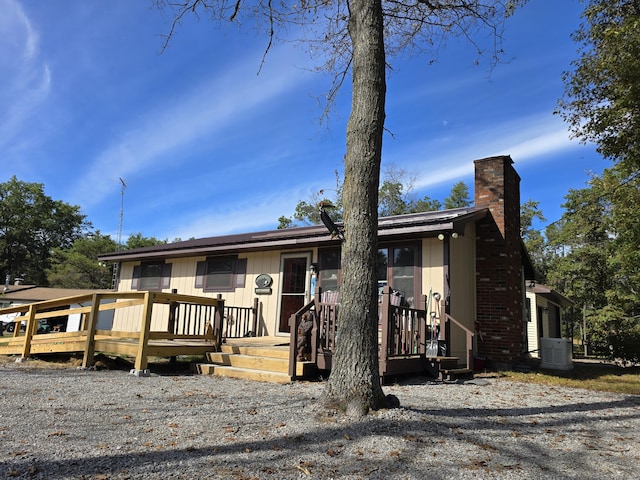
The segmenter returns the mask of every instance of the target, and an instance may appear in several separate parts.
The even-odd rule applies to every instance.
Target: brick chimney
[[[513,162],[509,155],[475,160],[475,206],[479,208],[486,207],[491,213],[477,225],[476,236],[476,297],[478,354],[485,356],[490,363],[499,368],[509,366],[518,362],[526,346],[526,326],[523,313],[523,302],[522,245],[520,233],[520,178],[513,167]]]

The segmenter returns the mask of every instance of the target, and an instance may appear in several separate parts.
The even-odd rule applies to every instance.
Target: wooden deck
[[[32,355],[66,353],[82,355],[82,368],[93,366],[95,354],[122,355],[135,359],[133,374],[148,375],[149,357],[207,356],[209,363],[198,364],[199,373],[244,377],[267,381],[287,382],[298,378],[308,378],[312,371],[330,371],[334,348],[339,305],[313,301],[291,317],[291,336],[246,336],[247,332],[255,332],[255,318],[232,323],[239,328],[237,332],[224,325],[225,313],[236,319],[242,318],[240,307],[225,307],[223,299],[154,292],[113,292],[64,298],[1,309],[0,314],[19,313],[12,336],[0,337],[0,354],[17,355],[23,360]],[[394,305],[390,302],[391,294],[385,289],[380,306],[380,378],[427,372],[442,377],[463,371],[470,372],[473,333],[459,325],[466,333],[467,358],[463,369],[457,368],[457,358],[444,356],[431,358],[426,355],[427,311]],[[126,309],[136,307],[137,331],[106,330],[97,328],[100,312]],[[82,316],[79,331],[47,333],[37,333],[39,321],[78,314]],[[298,327],[301,315],[312,310],[314,322],[310,340],[311,347],[304,360],[298,360]],[[153,312],[156,305],[163,305],[165,319],[162,331],[151,330]],[[443,314],[443,322],[459,323],[447,314]],[[26,330],[18,328],[26,322]]]
[[[61,353],[79,353],[83,355],[82,367],[92,366],[95,352],[116,355],[125,355],[135,358],[135,371],[142,374],[146,372],[149,357],[170,357],[184,355],[202,355],[219,348],[222,336],[222,321],[224,301],[212,298],[150,292],[123,292],[79,296],[12,307],[0,310],[2,314],[18,313],[22,315],[14,318],[15,328],[11,337],[0,337],[0,354],[19,355],[23,360],[34,354]],[[172,332],[180,330],[179,325],[171,331],[152,331],[150,327],[154,305],[160,304],[173,306],[188,305],[197,305],[211,308],[212,314],[199,333],[189,334],[177,334]],[[100,330],[96,328],[99,312],[129,308],[142,305],[142,315],[139,331]],[[47,333],[37,334],[39,321],[72,314],[82,314],[81,330],[73,332]],[[173,319],[173,321],[196,321],[197,319]],[[26,322],[25,330],[21,331],[20,326],[21,322]],[[73,306],[90,303],[82,308]]]
[[[72,332],[39,334],[32,337],[29,355],[53,353],[83,353],[87,342],[87,335],[85,330],[80,332]],[[147,356],[167,357],[185,355],[202,355],[215,349],[216,343],[211,339],[174,338],[170,339],[149,339],[145,352]],[[135,358],[139,350],[139,339],[114,336],[110,331],[97,331],[95,336],[94,351],[120,355],[126,355]],[[25,335],[23,333],[16,337],[0,337],[0,354],[9,355],[22,355],[24,349]]]

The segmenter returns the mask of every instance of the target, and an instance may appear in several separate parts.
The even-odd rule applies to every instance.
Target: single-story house
[[[430,302],[432,309],[442,305],[445,312],[475,334],[474,353],[495,366],[505,366],[519,362],[527,350],[527,323],[525,319],[525,281],[535,278],[520,236],[520,179],[508,155],[475,160],[474,206],[380,218],[378,231],[379,257],[377,270],[379,286],[390,286],[402,296],[403,302],[416,308],[424,308],[424,295],[437,292],[442,302]],[[309,302],[318,287],[324,292],[339,290],[341,282],[340,238],[333,237],[324,225],[210,237],[115,252],[99,256],[100,260],[119,263],[118,292],[148,290],[221,298],[230,306],[251,306],[257,297],[261,307],[257,330],[247,335],[288,336],[290,316]],[[138,328],[139,314],[118,314],[114,319],[114,328],[125,330]],[[448,354],[463,356],[465,345],[464,333],[449,332]],[[168,312],[154,311],[151,328],[162,330],[167,328]]]

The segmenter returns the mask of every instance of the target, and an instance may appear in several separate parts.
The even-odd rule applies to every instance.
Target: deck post
[[[311,359],[316,366],[318,362],[318,356],[320,331],[321,307],[321,287],[317,286],[313,300],[314,304],[315,315],[313,317],[313,325],[311,333]]]
[[[388,346],[388,342],[390,318],[390,296],[392,289],[387,285],[383,287],[380,309],[380,322],[381,334],[379,354],[379,368],[380,376],[383,377],[387,368]]]
[[[215,308],[213,323],[212,327],[213,331],[214,341],[217,349],[219,350],[222,343],[223,333],[223,328],[224,310],[225,302],[219,294],[217,304]]]
[[[101,294],[92,294],[91,308],[86,323],[86,339],[82,365],[81,368],[87,368],[92,366],[95,352],[95,337],[100,306],[101,298]]]
[[[11,335],[15,338],[19,336],[21,328],[20,329],[21,321],[16,322],[16,318],[19,318],[20,316],[13,319],[14,323],[14,328],[13,335]]]
[[[37,309],[35,304],[31,304],[28,311],[27,322],[25,330],[25,339],[22,352],[21,361],[26,359],[30,356],[30,352],[32,337],[37,331],[37,325],[38,323],[35,317]],[[21,322],[16,322],[15,327],[14,334],[20,330]]]
[[[134,369],[129,373],[131,373],[137,376],[149,376],[149,372],[147,369],[148,363],[147,354],[147,350],[150,334],[150,328],[152,316],[154,298],[154,293],[147,291],[144,295],[144,304],[143,309],[142,322],[139,336],[139,340]]]
[[[252,327],[251,325],[252,330],[251,330],[256,338],[258,335],[258,329],[257,331],[258,326],[259,304],[259,300],[256,296],[256,298],[254,298],[254,303],[252,311]]]
[[[290,335],[289,346],[289,368],[288,373],[290,378],[294,379],[297,368],[297,346],[298,320],[297,316],[294,312],[289,318]]]
[[[419,330],[418,353],[422,355],[426,354],[427,332],[427,322],[429,322],[428,301],[428,295],[422,295],[421,300],[421,304],[424,309],[424,318],[418,318],[419,324]]]
[[[179,302],[175,301],[170,302],[169,307],[169,311],[167,333],[175,335],[176,333],[176,322],[178,311],[179,306]],[[173,289],[171,293],[174,294],[178,293],[177,289]]]

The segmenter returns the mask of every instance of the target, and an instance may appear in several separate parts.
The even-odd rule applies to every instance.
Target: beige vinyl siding
[[[142,316],[143,306],[137,306],[115,310],[114,319],[112,329],[118,331],[139,332]],[[120,265],[120,280],[118,288],[118,292],[124,292],[132,291],[131,287],[133,275],[133,267],[140,264],[140,262],[135,262],[133,263],[124,263]],[[153,321],[151,326],[154,326]]]
[[[475,269],[476,265],[475,248],[476,237],[475,232],[475,224],[467,224],[464,234],[450,240],[450,262],[451,316],[475,333],[476,305],[476,284]],[[456,326],[451,325],[451,355],[460,358],[461,361],[465,361],[467,353],[466,346],[466,333]],[[479,339],[476,337],[476,344]]]
[[[220,295],[226,305],[236,307],[252,307],[257,297],[262,307],[262,317],[258,319],[259,323],[259,330],[265,335],[275,335],[277,331],[277,319],[279,295],[278,287],[280,283],[280,262],[281,254],[293,252],[276,250],[277,251],[253,252],[239,255],[238,259],[247,258],[247,265],[245,283],[244,287],[236,288],[231,292],[204,292],[202,288],[195,288],[196,263],[206,260],[207,256],[167,259],[166,263],[172,263],[172,273],[170,283],[170,288],[162,291],[170,292],[174,289],[181,294],[193,295],[216,298]],[[142,307],[135,307],[116,312],[113,330],[138,331],[142,313]],[[118,291],[131,291],[131,286],[134,266],[139,265],[140,261],[121,264],[121,279]],[[167,327],[168,317],[168,307],[162,306],[155,306],[152,318],[152,330],[164,331]],[[268,274],[273,278],[272,293],[259,295],[255,293],[255,281],[257,276],[264,273]],[[317,250],[313,250],[313,261],[317,261]]]
[[[536,300],[537,298],[534,292],[526,292],[526,298],[530,299],[531,313],[531,321],[527,323],[527,331],[528,349],[531,357],[539,358],[539,336],[537,328],[538,322],[538,310]]]
[[[443,253],[442,242],[435,238],[427,238],[422,241],[421,261],[422,265],[421,279],[422,283],[422,295],[428,295],[430,289],[434,292],[438,292],[442,294],[444,290],[443,279]],[[421,304],[418,308],[424,308]]]

